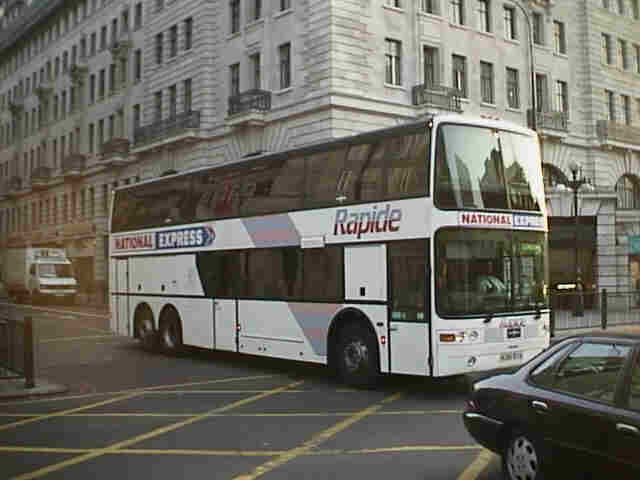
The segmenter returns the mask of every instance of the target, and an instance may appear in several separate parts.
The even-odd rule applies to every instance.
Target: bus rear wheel
[[[183,347],[182,336],[182,330],[180,320],[176,312],[167,313],[167,317],[161,320],[159,335],[161,347],[164,352],[172,354],[176,354],[181,352]]]
[[[357,323],[350,323],[340,331],[337,347],[337,367],[340,378],[346,384],[358,387],[371,387],[375,385],[379,378],[379,367],[378,352],[375,337],[371,331],[365,327]]]

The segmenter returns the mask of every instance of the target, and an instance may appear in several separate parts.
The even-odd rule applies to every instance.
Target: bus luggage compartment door
[[[115,283],[113,291],[116,293],[115,298],[115,309],[113,310],[116,317],[114,332],[120,335],[130,335],[128,308],[129,299],[128,292],[129,294],[128,282],[129,278],[128,267],[128,259],[116,259],[114,263],[115,270],[114,275]]]
[[[237,309],[236,300],[226,299],[216,299],[214,302],[215,340],[215,349],[229,351],[237,351],[237,324],[236,317]]]
[[[386,252],[386,245],[382,244],[367,245],[347,246],[344,251],[345,277],[345,295],[346,301],[387,301]]]

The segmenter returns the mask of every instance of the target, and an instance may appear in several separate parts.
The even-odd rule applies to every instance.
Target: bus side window
[[[388,155],[386,155],[388,184],[387,198],[395,198],[409,196],[422,195],[426,193],[426,135],[423,133],[395,138],[391,140],[387,147]]]
[[[305,193],[305,207],[310,208],[332,205],[336,204],[338,182],[343,169],[346,152],[346,148],[340,148],[340,149],[312,154],[307,157],[307,173]]]
[[[376,143],[367,150],[366,156],[361,157],[362,165],[357,177],[354,200],[359,201],[368,201],[366,200],[376,201],[383,198],[386,190],[386,181],[384,173],[384,167],[385,147],[383,143]]]

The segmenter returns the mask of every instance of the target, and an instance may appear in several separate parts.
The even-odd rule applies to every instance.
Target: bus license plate
[[[504,352],[500,353],[500,361],[511,361],[522,360],[523,356],[523,352],[521,351],[511,351],[509,352]]]

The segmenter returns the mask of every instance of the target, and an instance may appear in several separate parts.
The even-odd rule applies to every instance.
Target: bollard
[[[602,292],[601,305],[601,319],[602,329],[606,331],[607,323],[607,290],[603,288]]]
[[[35,373],[34,350],[33,320],[31,316],[26,316],[24,319],[24,366],[25,388],[35,388]]]

